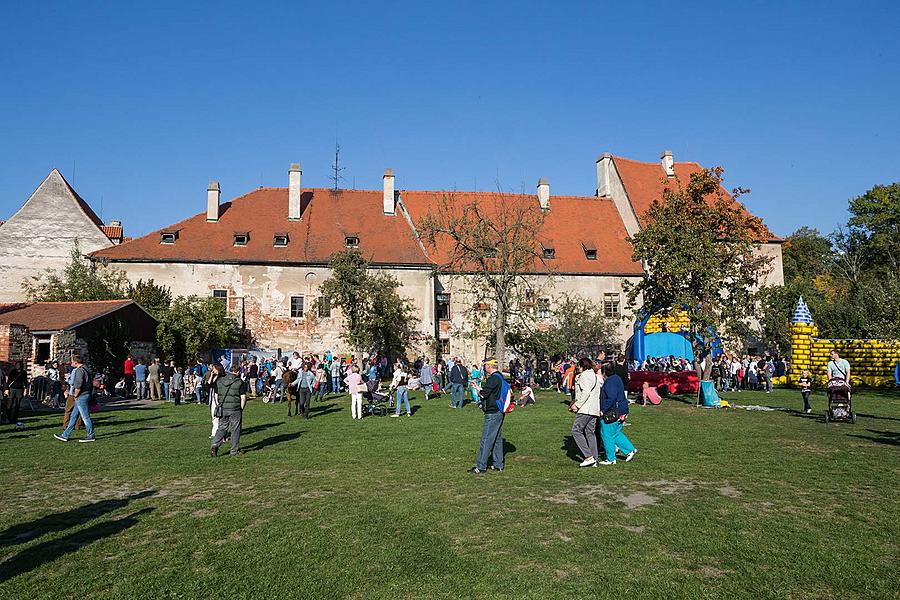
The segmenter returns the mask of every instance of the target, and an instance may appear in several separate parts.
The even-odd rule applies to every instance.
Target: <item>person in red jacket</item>
[[[129,397],[135,384],[135,363],[131,355],[129,353],[124,362],[124,381],[125,385],[124,390],[124,397]]]

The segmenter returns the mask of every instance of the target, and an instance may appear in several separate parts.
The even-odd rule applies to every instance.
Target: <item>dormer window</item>
[[[160,235],[160,243],[163,244],[170,245],[175,244],[178,237],[178,231],[163,231]]]
[[[359,246],[359,236],[345,236],[345,245],[350,248],[355,248]]]
[[[289,241],[289,237],[287,233],[275,233],[274,236],[273,245],[276,247],[283,247],[287,246]]]
[[[542,254],[543,259],[548,260],[555,259],[555,248],[551,247],[543,247]]]
[[[597,250],[596,245],[590,242],[582,241],[581,243],[587,260],[597,260]]]
[[[246,246],[249,241],[249,232],[235,232],[233,236],[233,246]]]

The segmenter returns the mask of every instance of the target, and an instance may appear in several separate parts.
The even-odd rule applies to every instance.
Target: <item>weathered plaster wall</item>
[[[337,309],[333,309],[331,317],[318,318],[315,301],[321,294],[319,287],[330,276],[330,270],[324,267],[253,265],[237,265],[182,263],[116,263],[114,267],[124,270],[132,281],[152,278],[156,284],[170,287],[174,295],[194,295],[209,297],[216,288],[228,290],[229,298],[228,302],[229,310],[254,336],[257,347],[270,350],[281,348],[283,352],[301,351],[320,352],[328,350],[339,352],[351,351],[340,338],[342,316]],[[399,293],[413,300],[420,323],[419,333],[424,337],[432,335],[434,329],[433,280],[431,269],[392,269],[388,271],[397,278],[401,285]],[[299,319],[290,318],[290,296],[304,296],[304,317]]]
[[[22,282],[46,269],[60,270],[68,261],[76,238],[83,254],[114,245],[83,212],[59,172],[54,170],[42,183],[23,206],[0,227],[0,302],[17,302],[25,299],[22,289]]]

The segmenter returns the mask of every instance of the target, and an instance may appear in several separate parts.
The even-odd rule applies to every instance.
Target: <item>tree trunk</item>
[[[495,358],[498,363],[498,369],[502,371],[505,361],[506,345],[505,341],[506,323],[506,315],[499,306],[503,306],[498,302],[498,308],[495,320]]]

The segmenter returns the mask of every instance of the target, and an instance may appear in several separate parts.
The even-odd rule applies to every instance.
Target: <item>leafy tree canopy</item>
[[[40,302],[82,301],[108,300],[125,298],[128,287],[128,280],[122,271],[110,269],[98,269],[82,256],[78,241],[76,240],[70,254],[70,259],[61,273],[49,268],[42,273],[23,282],[22,287],[28,300]]]
[[[225,348],[236,341],[237,323],[227,315],[225,304],[218,299],[190,296],[174,298],[157,326],[157,350],[161,355],[175,359],[178,364],[185,365],[191,363],[203,354],[217,348]]]
[[[686,312],[691,324],[691,335],[695,356],[699,358],[708,354],[716,335],[734,339],[744,339],[749,332],[749,319],[755,311],[757,283],[768,268],[768,259],[755,251],[759,241],[765,238],[766,233],[759,219],[751,215],[724,193],[721,187],[723,169],[715,168],[693,174],[687,185],[667,188],[662,198],[653,202],[648,212],[646,225],[630,239],[634,249],[633,258],[646,266],[645,274],[639,283],[629,287],[628,300],[633,308],[661,312],[680,309]]]

